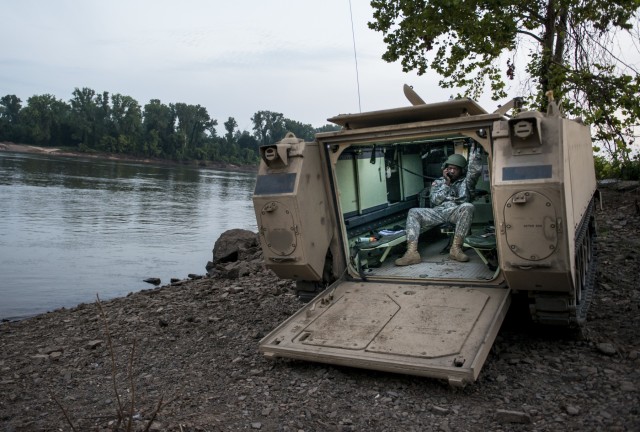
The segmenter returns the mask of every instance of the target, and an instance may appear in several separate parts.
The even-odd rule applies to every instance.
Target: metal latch
[[[276,202],[273,201],[266,204],[263,209],[266,212],[272,212],[276,210],[277,208],[278,207]]]
[[[529,194],[530,193],[524,192],[520,192],[516,194],[515,194],[512,200],[513,203],[516,204],[523,204],[527,202],[527,198]]]

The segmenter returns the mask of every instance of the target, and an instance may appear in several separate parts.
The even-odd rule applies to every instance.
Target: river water
[[[186,278],[189,273],[206,274],[205,265],[211,260],[214,243],[224,231],[235,227],[257,231],[251,198],[256,178],[255,174],[180,167],[172,167],[111,161],[101,161],[18,153],[0,152],[0,319],[22,318],[55,309],[95,301],[97,293],[103,300],[154,287],[142,281],[150,277],[159,277],[164,285],[172,278]]]

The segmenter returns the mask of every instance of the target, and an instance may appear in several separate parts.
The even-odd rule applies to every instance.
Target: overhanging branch
[[[517,33],[529,36],[533,38],[541,44],[543,43],[543,39],[536,35],[528,31],[524,30],[516,30],[516,34]]]

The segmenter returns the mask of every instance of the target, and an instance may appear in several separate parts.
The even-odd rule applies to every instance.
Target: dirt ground
[[[640,264],[640,193],[637,184],[622,191],[603,189],[603,210],[598,209],[598,286],[582,339],[572,333],[534,326],[524,318],[528,312],[513,305],[477,382],[458,390],[438,380],[297,361],[267,359],[257,351],[259,340],[301,306],[291,292],[291,282],[280,280],[267,270],[234,279],[211,278],[195,279],[132,294],[98,304],[86,304],[0,325],[0,431],[18,431],[93,430],[217,431],[238,430],[291,431],[635,431],[640,430],[640,285],[638,268]],[[126,419],[118,422],[117,408],[120,403]]]

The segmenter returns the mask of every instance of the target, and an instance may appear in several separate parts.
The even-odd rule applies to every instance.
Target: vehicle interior
[[[497,277],[497,261],[493,210],[491,202],[488,155],[482,150],[482,171],[473,191],[474,216],[471,231],[465,240],[464,251],[470,258],[469,262],[458,262],[449,258],[448,254],[455,226],[449,222],[422,231],[418,244],[422,262],[409,266],[395,266],[394,261],[406,251],[405,222],[410,208],[430,206],[429,192],[432,181],[442,176],[443,164],[450,154],[459,153],[467,158],[471,147],[482,149],[481,145],[471,138],[457,135],[399,142],[384,142],[350,146],[341,153],[335,166],[335,171],[343,224],[343,233],[348,240],[350,264],[361,277],[454,280],[468,280],[489,281]]]

